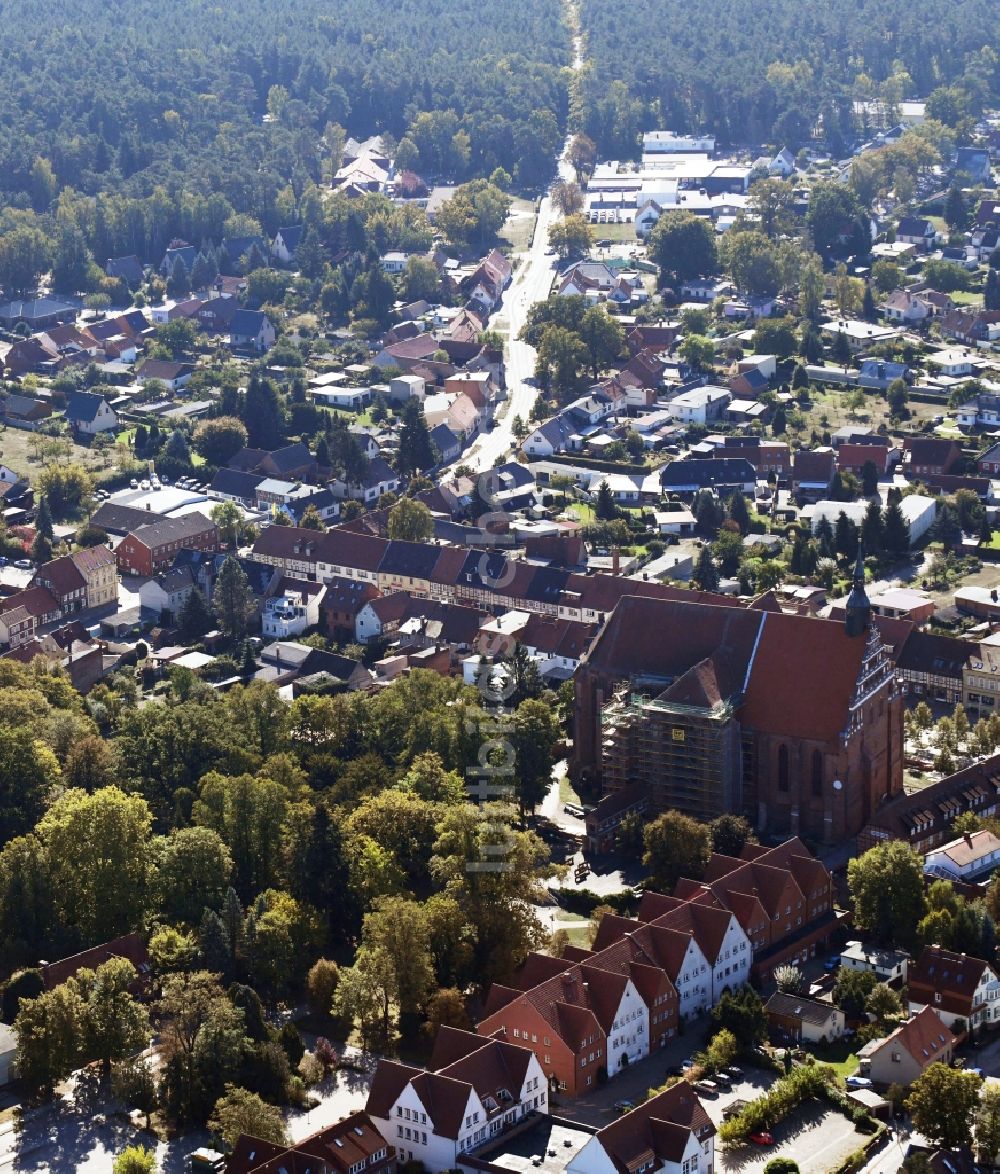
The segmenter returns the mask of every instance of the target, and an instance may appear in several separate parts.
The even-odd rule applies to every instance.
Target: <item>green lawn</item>
[[[575,503],[568,506],[566,512],[570,517],[585,526],[593,524],[596,519],[594,507],[585,503]]]
[[[969,305],[982,306],[984,297],[982,289],[973,291],[954,291],[950,296],[955,303],[961,305]]]
[[[624,224],[598,224],[590,225],[595,240],[610,240],[615,243],[636,243],[637,239],[634,225],[630,223]]]
[[[584,948],[590,948],[590,924],[588,919],[561,909],[555,916],[557,929],[565,929],[573,945]]]
[[[853,1074],[858,1068],[858,1059],[856,1053],[852,1051],[852,1042],[842,1039],[831,1044],[821,1044],[811,1045],[807,1050],[811,1051],[817,1061],[828,1065],[834,1069],[841,1080]]]
[[[559,780],[559,796],[561,804],[569,803],[580,804],[580,797],[573,787],[568,775],[562,775]]]

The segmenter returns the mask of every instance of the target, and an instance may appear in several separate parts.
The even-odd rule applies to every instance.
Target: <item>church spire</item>
[[[846,626],[848,635],[853,637],[864,634],[869,629],[871,618],[871,605],[865,590],[864,547],[859,543],[852,590],[846,604]]]

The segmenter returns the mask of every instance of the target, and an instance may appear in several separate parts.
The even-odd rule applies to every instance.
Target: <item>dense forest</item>
[[[0,3],[5,33],[0,50],[0,199],[42,211],[63,185],[92,195],[105,190],[138,197],[182,184],[199,195],[221,194],[237,209],[271,225],[276,193],[290,180],[297,193],[328,170],[342,130],[358,138],[385,131],[398,140],[410,135],[417,168],[447,168],[460,179],[502,166],[524,185],[541,181],[542,152],[565,121],[569,43],[558,0],[527,0],[483,7],[472,0],[433,0],[405,6],[386,0],[354,0],[348,5],[305,0],[286,5],[257,0],[219,6],[206,0],[73,0],[58,21],[42,0],[22,0],[16,5]],[[451,151],[442,159],[436,140],[446,133]]]
[[[588,63],[582,86],[584,128],[606,156],[631,157],[640,131],[658,126],[689,132],[705,130],[732,144],[775,143],[800,148],[819,121],[835,153],[860,129],[854,117],[854,101],[879,101],[891,111],[902,98],[933,95],[932,116],[953,127],[978,113],[984,102],[1000,94],[1000,59],[990,46],[996,7],[988,0],[934,0],[914,7],[891,0],[840,0],[804,5],[794,0],[734,0],[724,5],[694,6],[685,0],[652,0],[638,11],[595,0],[581,0]]]

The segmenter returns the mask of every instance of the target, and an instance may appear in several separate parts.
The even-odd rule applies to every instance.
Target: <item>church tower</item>
[[[862,636],[868,629],[871,621],[871,605],[865,590],[865,576],[863,558],[863,548],[859,545],[852,589],[846,604],[846,624],[847,634],[852,637]]]

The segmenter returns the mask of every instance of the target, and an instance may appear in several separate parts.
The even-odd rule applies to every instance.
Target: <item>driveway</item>
[[[801,1174],[823,1174],[838,1167],[842,1161],[864,1144],[867,1136],[858,1133],[847,1117],[829,1107],[825,1102],[811,1101],[795,1110],[773,1130],[776,1145],[766,1148],[750,1145],[729,1149],[716,1145],[716,1167],[719,1172],[746,1174],[763,1170],[768,1162],[778,1156],[790,1158],[797,1163]]]

